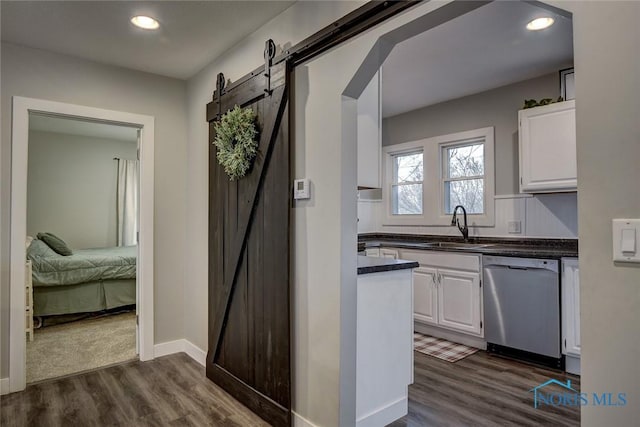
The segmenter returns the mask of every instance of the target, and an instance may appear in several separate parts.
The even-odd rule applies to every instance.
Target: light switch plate
[[[614,219],[612,228],[613,244],[613,261],[640,263],[640,219]]]

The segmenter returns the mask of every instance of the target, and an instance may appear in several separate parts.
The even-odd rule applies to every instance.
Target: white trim
[[[525,194],[521,193],[519,194],[513,194],[499,195],[495,195],[494,198],[495,200],[502,199],[511,199],[530,198],[534,196],[531,194]]]
[[[404,416],[408,413],[408,399],[406,396],[380,407],[356,420],[356,427],[374,427],[387,425],[392,422]]]
[[[4,395],[9,394],[10,390],[10,381],[8,377],[6,378],[1,378],[0,381],[0,395]]]
[[[303,417],[294,411],[292,411],[293,419],[293,427],[319,427],[317,426],[307,419]]]
[[[184,339],[180,339],[172,341],[156,344],[154,346],[154,351],[155,357],[160,357],[168,355],[177,353],[184,352]]]
[[[153,303],[154,225],[154,117],[150,116],[37,99],[13,96],[11,189],[10,258],[10,333],[9,366],[10,392],[23,390],[26,386],[26,349],[24,291],[26,250],[25,246],[26,232],[29,113],[34,112],[87,119],[141,128],[140,167],[140,232],[137,274],[139,297],[138,311],[140,344],[139,357],[142,361],[153,359],[154,322]]]
[[[207,352],[189,341],[185,339],[184,342],[184,352],[201,365],[204,366],[206,365],[206,358]]]
[[[196,346],[196,345],[185,339],[179,339],[173,341],[157,344],[154,347],[154,353],[156,357],[160,357],[173,354],[184,352],[195,361],[199,363],[200,365],[205,366],[206,358],[206,351]]]

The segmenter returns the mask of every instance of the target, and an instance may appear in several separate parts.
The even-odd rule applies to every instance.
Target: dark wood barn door
[[[209,345],[206,366],[207,376],[265,420],[276,426],[290,426],[290,317],[289,282],[289,243],[290,173],[288,119],[287,62],[270,66],[268,57],[264,72],[254,73],[226,90],[221,74],[212,102],[207,105],[207,118],[209,122],[210,162],[209,301]],[[258,115],[259,150],[250,172],[239,180],[231,181],[217,161],[217,148],[211,143],[215,138],[215,121],[235,105],[252,108]]]

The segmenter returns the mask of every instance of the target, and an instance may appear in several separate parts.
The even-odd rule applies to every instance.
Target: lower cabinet
[[[562,344],[563,354],[567,356],[566,361],[567,371],[571,373],[580,374],[580,365],[579,360],[581,352],[580,329],[580,297],[579,274],[578,259],[574,258],[562,258],[562,265],[562,337],[563,339]]]
[[[419,320],[425,323],[436,325],[438,324],[438,304],[437,281],[437,269],[421,266],[413,270],[414,298],[414,319]]]
[[[465,332],[476,335],[482,335],[481,322],[481,301],[480,274],[470,272],[445,269],[439,269],[438,306],[438,324],[461,332]]]
[[[480,260],[480,255],[464,255],[443,252],[403,251],[399,255],[403,259],[416,261],[421,265],[413,271],[414,293],[414,320],[424,323],[480,337],[484,336],[482,321],[483,316],[482,303]]]

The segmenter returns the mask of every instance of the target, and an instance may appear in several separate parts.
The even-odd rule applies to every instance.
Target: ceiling
[[[294,1],[2,1],[0,5],[1,11],[1,37],[3,41],[79,57],[104,63],[181,79],[189,79],[215,58],[233,46],[294,3]],[[152,16],[160,22],[160,29],[156,31],[143,30],[135,27],[129,22],[131,17],[140,14]]]
[[[1,36],[4,41],[181,79],[188,79],[217,57],[291,5],[292,1],[1,1]],[[387,117],[557,71],[573,63],[572,21],[527,2],[497,1],[396,45],[383,65],[383,116]],[[128,20],[135,14],[146,14],[157,18],[162,26],[157,32],[135,28]],[[551,14],[557,21],[548,29],[536,32],[527,31],[524,25],[533,18]]]
[[[389,117],[423,107],[473,94],[557,71],[573,64],[572,20],[528,3],[511,1],[496,1],[442,25],[418,35],[397,45],[383,64],[382,93],[382,117]],[[554,26],[540,31],[528,31],[525,27],[530,20],[542,16],[552,16],[555,20]]]
[[[102,123],[92,121],[63,117],[58,117],[33,113],[29,114],[29,131],[39,131],[81,136],[92,138],[107,139],[128,142],[137,142],[137,129],[133,127]]]

